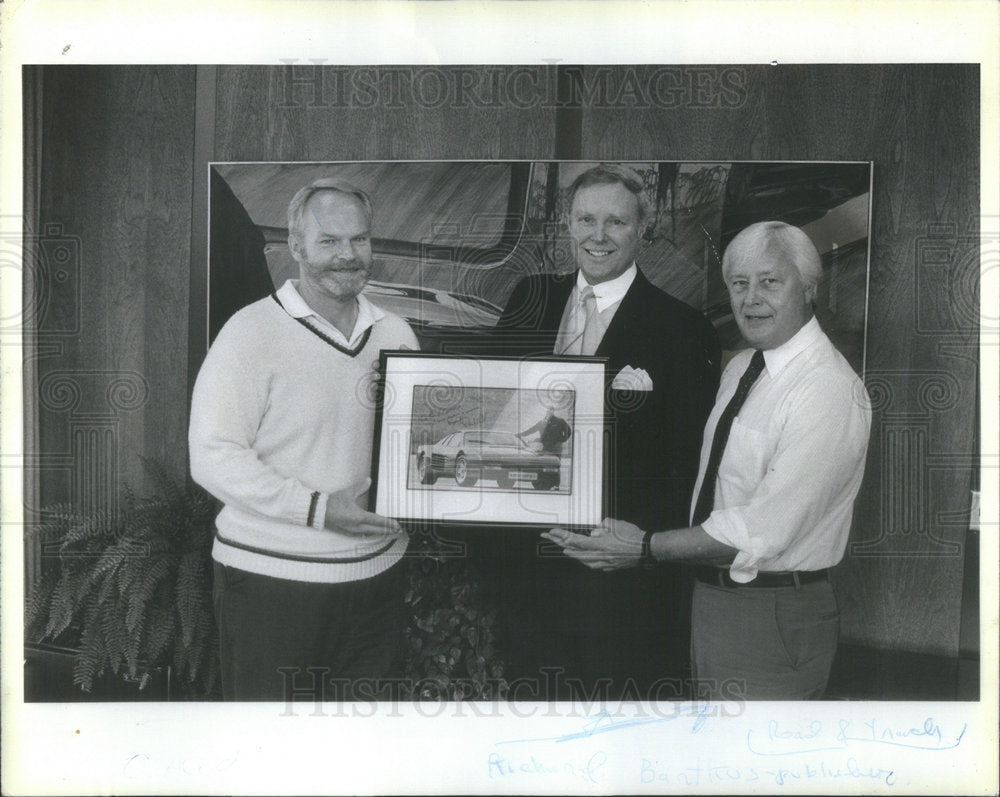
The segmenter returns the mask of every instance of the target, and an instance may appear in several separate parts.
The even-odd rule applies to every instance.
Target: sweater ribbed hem
[[[289,580],[322,583],[338,583],[362,580],[376,576],[388,569],[402,558],[408,546],[408,537],[404,534],[390,542],[385,549],[385,543],[368,548],[368,553],[354,556],[347,552],[342,556],[334,557],[350,561],[303,561],[283,555],[271,555],[259,553],[229,544],[217,536],[214,543],[212,553],[213,559],[221,564],[261,575]]]

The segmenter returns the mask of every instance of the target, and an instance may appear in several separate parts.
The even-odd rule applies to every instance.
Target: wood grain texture
[[[674,107],[623,108],[613,102],[583,112],[583,158],[616,159],[725,159],[873,160],[875,176],[868,339],[868,385],[875,395],[876,409],[865,480],[857,504],[852,544],[835,577],[843,606],[842,636],[845,640],[887,648],[957,655],[961,603],[963,549],[976,429],[975,392],[978,291],[979,87],[977,67],[952,65],[838,66],[755,66],[740,69],[741,100],[730,107],[700,107],[691,89]],[[590,67],[586,79],[593,87],[604,73],[611,84],[628,81],[626,68]],[[724,75],[715,67],[679,83],[718,88]],[[635,68],[638,84],[647,84],[656,67]]]
[[[964,530],[975,440],[978,300],[978,67],[961,65],[821,66],[583,67],[578,70],[582,158],[617,160],[825,159],[875,161],[867,382],[876,404],[875,423],[850,549],[836,577],[844,611],[843,639],[883,648],[955,655],[958,645]],[[100,459],[133,485],[141,476],[138,455],[164,459],[172,470],[184,472],[187,397],[188,306],[195,77],[194,67],[46,67],[40,220],[79,245],[79,267],[47,282],[46,355],[39,354],[41,452],[44,457],[43,500],[65,498],[74,490],[104,491],[105,483],[73,487],[73,439],[102,441],[102,428],[114,426],[120,456]],[[483,159],[547,159],[556,153],[556,106],[547,95],[548,67],[447,67],[436,69],[220,66],[216,69],[214,160]],[[108,390],[116,374],[124,378],[112,407]],[[434,94],[435,80],[450,92],[443,100]]]
[[[186,471],[185,440],[187,420],[187,331],[194,71],[186,67],[52,67],[44,71],[45,128],[43,140],[41,222],[75,242],[77,257],[64,266],[65,277],[51,282],[60,318],[39,333],[61,353],[39,359],[39,376],[43,390],[40,423],[44,502],[72,499],[84,505],[105,501],[125,484],[141,490],[145,487],[141,456],[161,462],[180,480]],[[61,401],[59,389],[77,394],[77,399]]]
[[[218,68],[216,160],[313,160],[446,159],[551,159],[555,146],[555,107],[545,108],[550,67],[531,67],[517,73],[516,68],[490,67],[338,67],[301,64],[278,67],[227,66]]]

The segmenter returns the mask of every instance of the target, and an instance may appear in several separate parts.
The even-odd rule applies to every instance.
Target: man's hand
[[[381,378],[381,358],[377,357],[376,359],[372,361],[372,369],[375,373],[377,377]],[[409,346],[404,343],[399,346],[399,350],[412,351],[412,347]]]
[[[353,536],[381,536],[402,534],[403,530],[397,521],[367,511],[362,508],[366,503],[366,495],[371,483],[370,478],[366,478],[363,482],[346,489],[329,494],[324,521],[325,528]]]
[[[555,528],[542,534],[542,537],[560,545],[567,556],[578,560],[590,568],[607,571],[635,567],[641,562],[643,530],[628,522],[607,518],[600,526],[592,530],[590,536],[574,533],[561,528]]]

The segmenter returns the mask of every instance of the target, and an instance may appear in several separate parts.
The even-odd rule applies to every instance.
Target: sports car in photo
[[[480,478],[493,480],[502,488],[511,488],[515,482],[529,482],[535,490],[550,490],[558,487],[560,482],[560,461],[557,456],[535,452],[514,433],[489,430],[464,430],[451,433],[436,443],[419,447],[417,453],[417,468],[421,484],[432,485],[442,476],[453,477],[458,485],[468,487],[475,485]]]

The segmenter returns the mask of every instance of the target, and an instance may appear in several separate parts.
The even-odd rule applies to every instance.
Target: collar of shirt
[[[276,293],[286,311],[293,317],[307,319],[340,344],[352,348],[368,328],[384,317],[384,312],[372,303],[362,294],[357,295],[358,313],[352,333],[349,339],[338,329],[313,311],[297,291],[298,280],[289,279]]]
[[[616,304],[622,300],[636,277],[637,273],[637,267],[634,262],[628,269],[616,278],[590,286],[593,290],[595,298],[595,305],[598,312],[602,312],[610,306]],[[583,276],[582,271],[578,271],[576,287],[577,295],[589,284]]]
[[[766,368],[769,376],[773,377],[788,365],[795,357],[808,348],[825,338],[824,334],[814,314],[811,319],[794,335],[787,341],[774,349],[764,350],[763,354]]]

